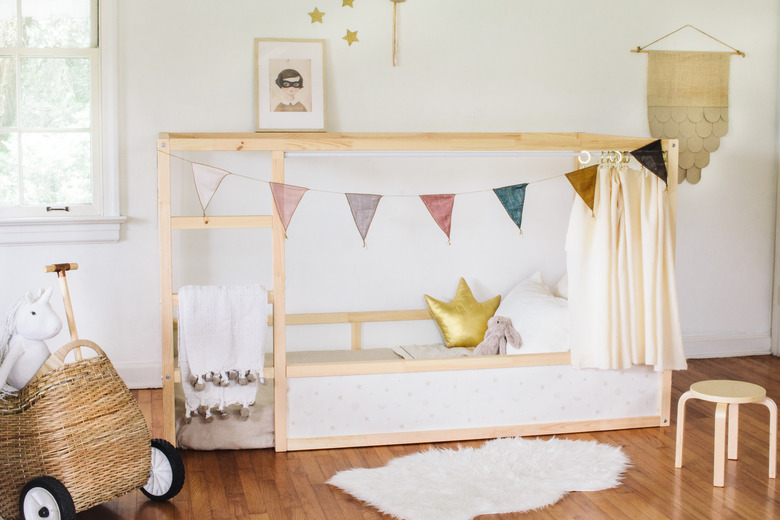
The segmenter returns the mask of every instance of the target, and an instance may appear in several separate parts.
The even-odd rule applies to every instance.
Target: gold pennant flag
[[[565,174],[567,178],[577,193],[589,208],[593,211],[594,206],[596,183],[599,164],[594,165]]]

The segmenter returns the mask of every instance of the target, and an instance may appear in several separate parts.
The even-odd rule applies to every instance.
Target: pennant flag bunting
[[[275,204],[283,224],[285,232],[294,213],[302,197],[308,189],[307,188],[271,182],[269,182]]]
[[[355,223],[363,240],[364,248],[367,234],[382,195],[366,194],[346,193],[346,195]]]
[[[203,211],[204,217],[206,209],[222,181],[230,172],[213,167],[197,163],[192,163],[192,169],[194,182],[198,198]]]
[[[192,162],[193,177],[198,198],[205,218],[206,209],[224,178],[232,172],[206,165]],[[364,245],[379,203],[384,195],[374,194],[345,193],[357,228],[363,240]],[[269,182],[275,205],[284,227],[285,235],[292,217],[308,188],[281,183]],[[451,235],[452,215],[456,194],[431,194],[419,196],[436,223],[450,241]],[[593,212],[599,163],[565,174],[575,191]],[[527,183],[492,189],[522,234],[522,219]],[[668,175],[664,159],[661,139],[630,152],[636,160],[666,183]]]
[[[420,198],[423,202],[433,218],[438,225],[446,235],[449,242],[450,238],[452,214],[454,202],[455,194],[437,194],[433,195],[420,195]]]
[[[646,168],[651,171],[667,184],[667,169],[664,160],[661,140],[656,140],[651,143],[631,152],[631,155]]]
[[[576,192],[593,212],[597,176],[599,164],[594,165],[565,174],[571,184]]]
[[[509,215],[522,233],[522,228],[521,226],[524,201],[527,183],[499,188],[493,190]]]

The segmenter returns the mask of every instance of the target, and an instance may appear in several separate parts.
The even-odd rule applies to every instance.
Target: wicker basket
[[[19,394],[0,401],[0,516],[8,520],[19,519],[19,501],[21,490],[26,483],[39,476],[51,476],[61,481],[71,494],[78,512],[115,498],[145,485],[149,478],[151,462],[150,438],[146,422],[134,398],[102,350],[95,343],[85,340],[75,340],[59,349],[36,376]],[[97,356],[66,364],[64,360],[68,352],[81,345],[96,351]]]

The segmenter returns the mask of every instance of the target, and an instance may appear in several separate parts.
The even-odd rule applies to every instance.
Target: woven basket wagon
[[[8,520],[19,519],[19,496],[25,484],[38,477],[49,476],[60,480],[71,494],[77,512],[123,495],[146,484],[150,477],[150,436],[145,419],[134,398],[103,351],[93,342],[86,340],[73,340],[52,355],[41,370],[19,393],[0,400],[0,516]],[[69,351],[82,346],[95,351],[97,356],[70,363],[64,361]]]

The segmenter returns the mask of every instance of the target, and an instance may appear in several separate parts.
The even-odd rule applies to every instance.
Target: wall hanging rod
[[[285,157],[290,158],[339,157],[366,157],[370,158],[377,157],[585,157],[587,152],[561,151],[489,151],[484,151],[289,151],[285,152]]]

